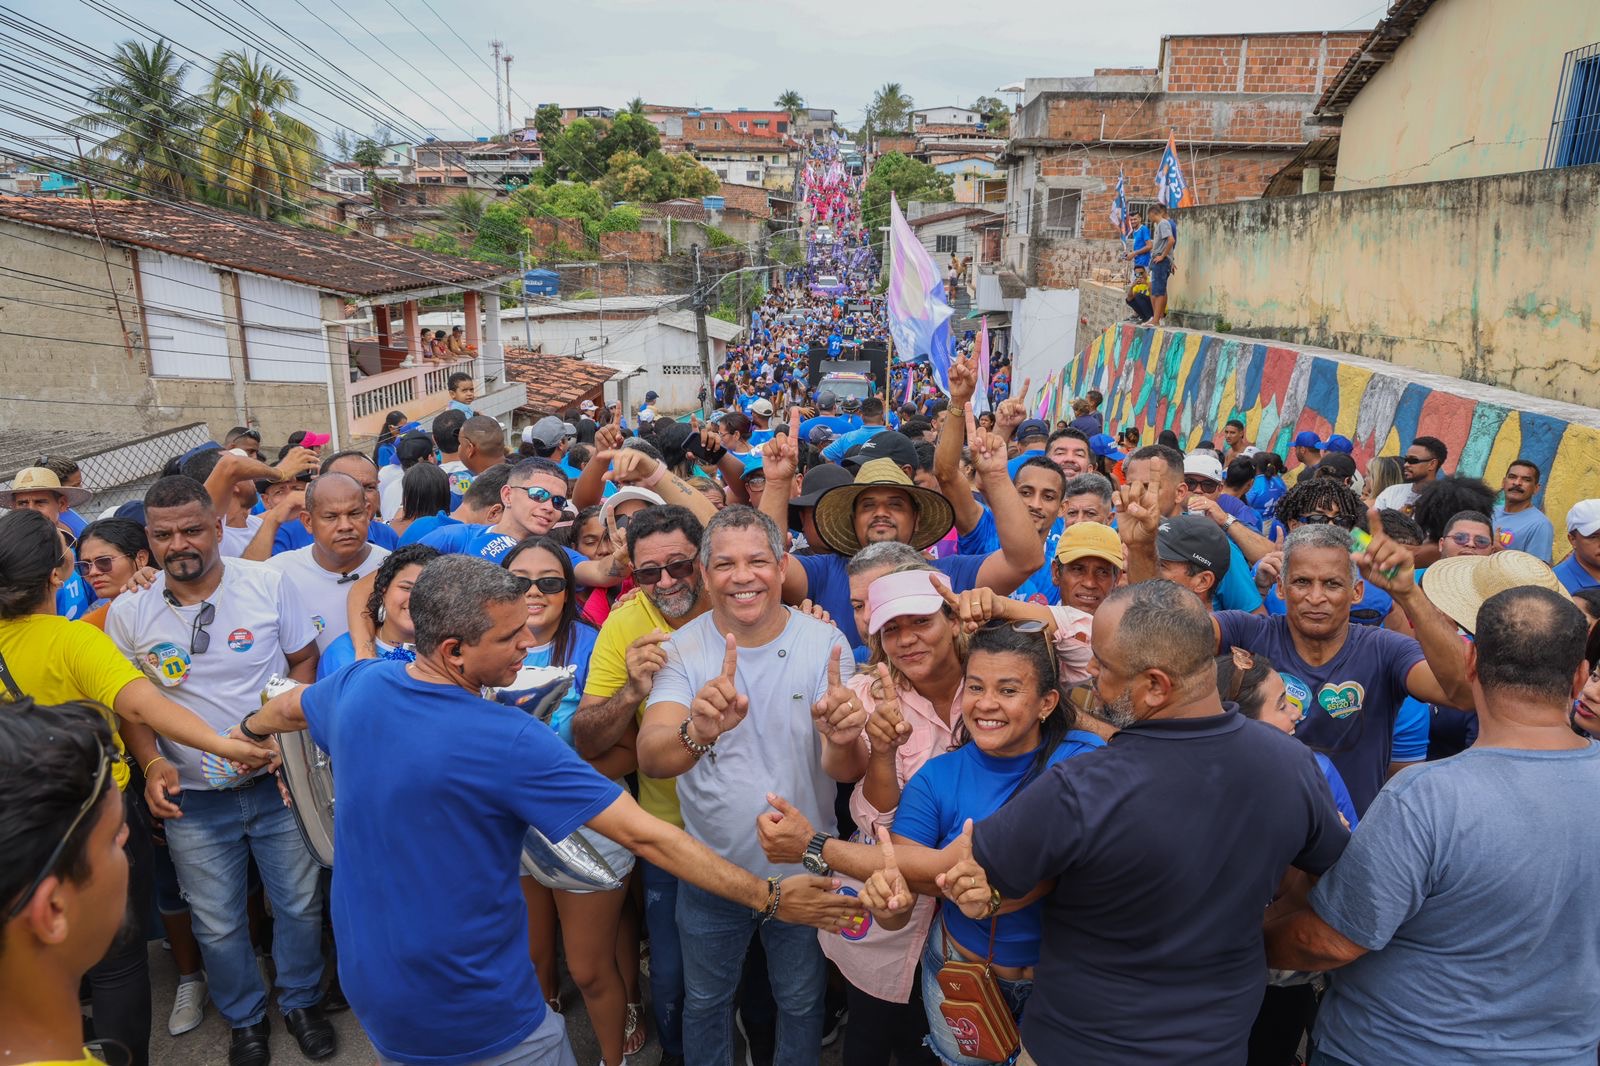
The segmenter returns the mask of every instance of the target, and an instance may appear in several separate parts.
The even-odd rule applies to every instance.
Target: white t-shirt
[[[324,652],[335,639],[349,631],[347,608],[350,589],[355,580],[377,570],[389,553],[387,549],[369,544],[367,557],[349,573],[325,570],[314,556],[315,544],[272,556],[266,563],[289,578],[308,613],[309,622],[315,627],[319,653]]]
[[[224,520],[220,545],[221,555],[226,558],[238,558],[249,545],[262,524],[261,516],[254,514],[246,514],[244,527],[232,527]]]
[[[1412,484],[1402,483],[1390,487],[1379,493],[1375,500],[1375,506],[1380,510],[1388,509],[1401,511],[1409,515],[1419,493]]]
[[[448,475],[450,492],[458,496],[463,496],[470,489],[475,475],[468,469],[464,463],[458,460],[442,464],[441,469]]]
[[[398,465],[390,464],[379,468],[380,516],[386,521],[391,521],[398,511],[401,500],[401,483],[404,473]]]
[[[190,654],[195,622],[204,605],[176,606],[166,600],[166,574],[159,574],[150,589],[117,597],[106,618],[106,632],[125,655],[170,698],[196,713],[221,734],[260,705],[260,693],[272,675],[287,673],[287,653],[303,649],[317,638],[309,616],[290,580],[265,563],[227,559],[220,584],[208,601],[214,608],[214,619],[205,629],[210,643],[204,652]],[[201,752],[158,736],[159,751],[177,768],[183,788],[210,789],[201,771]]]

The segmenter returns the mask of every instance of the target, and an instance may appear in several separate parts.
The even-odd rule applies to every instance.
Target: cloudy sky
[[[515,57],[511,77],[517,119],[539,102],[619,105],[637,94],[650,102],[711,107],[768,107],[779,93],[793,87],[814,106],[835,108],[845,124],[857,125],[874,88],[898,80],[919,107],[966,102],[1020,78],[1089,74],[1095,66],[1154,65],[1162,34],[1369,28],[1384,11],[1374,0],[1328,0],[1312,5],[1269,0],[1144,0],[1140,4],[1018,1],[1003,6],[951,0],[880,0],[844,4],[626,0],[577,0],[567,3],[484,0],[53,0],[12,0],[15,10],[71,37],[88,48],[106,51],[135,33],[110,17],[113,10],[138,20],[189,52],[210,56],[241,44],[269,43],[301,85],[306,120],[324,136],[340,125],[365,133],[379,113],[445,138],[493,132],[495,84],[487,42],[498,36]],[[834,25],[819,26],[818,11],[842,15]],[[15,116],[0,115],[0,130],[19,129]],[[235,19],[245,30],[219,28],[201,15],[221,23]],[[0,103],[13,92],[0,84]]]

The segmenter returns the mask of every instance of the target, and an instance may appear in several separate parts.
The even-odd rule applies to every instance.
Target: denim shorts
[[[1154,262],[1151,267],[1151,284],[1150,293],[1152,297],[1167,295],[1168,282],[1173,266],[1171,259],[1164,259],[1159,262]]]
[[[951,1030],[940,1009],[945,997],[937,978],[945,962],[962,958],[953,946],[947,943],[943,922],[935,919],[923,950],[921,974],[923,1001],[930,1033],[924,1042],[946,1066],[994,1066],[984,1061],[962,1055]],[[1000,991],[1020,1027],[1024,1008],[1033,988],[1033,980],[1010,981],[995,977]]]

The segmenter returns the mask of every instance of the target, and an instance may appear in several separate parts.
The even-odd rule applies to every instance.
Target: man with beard
[[[1072,479],[1093,469],[1092,461],[1088,439],[1080,430],[1069,427],[1054,431],[1048,439],[1045,453],[1047,458],[1061,469],[1066,478]]]
[[[314,450],[296,447],[290,449],[275,467],[250,454],[241,454],[242,450],[210,448],[195,453],[183,463],[180,472],[206,486],[214,507],[223,518],[221,549],[224,557],[241,557],[260,528],[263,519],[252,512],[261,497],[257,482],[277,483],[311,476],[317,470],[320,460]],[[242,437],[243,442],[250,442],[252,438]]]
[[[267,992],[252,948],[245,902],[247,865],[253,856],[274,915],[272,954],[276,972],[277,1005],[305,1057],[318,1060],[336,1053],[336,1033],[319,1008],[323,972],[320,871],[301,838],[293,815],[261,772],[231,777],[196,750],[161,736],[153,747],[130,739],[130,748],[145,770],[145,795],[152,814],[165,820],[168,847],[188,901],[212,1000],[233,1031],[227,1057],[231,1066],[263,1066],[270,1059]],[[178,474],[158,480],[145,494],[146,527],[152,552],[162,572],[146,592],[117,597],[107,615],[106,631],[120,650],[173,700],[196,713],[218,732],[232,731],[274,674],[309,683],[314,679],[318,651],[312,617],[288,578],[272,567],[220,555],[221,523],[204,486]],[[360,490],[345,486],[352,505],[366,510]]]
[[[1218,695],[1211,617],[1197,597],[1169,581],[1153,581],[1115,591],[1094,617],[1092,645],[1096,688],[1106,720],[1120,730],[1102,749],[1058,763],[971,831],[971,858],[946,873],[941,887],[970,918],[985,917],[1013,900],[1043,896],[1041,955],[1023,1023],[1020,1064],[1090,1062],[1105,1066],[1174,1062],[1211,1066],[1242,1063],[1267,976],[1262,933],[1262,913],[1288,865],[1318,876],[1335,862],[1349,838],[1312,754],[1283,733],[1243,717]]]
[[[638,593],[613,608],[596,638],[583,697],[572,719],[573,744],[580,755],[594,761],[619,744],[633,745],[654,677],[667,660],[664,643],[681,626],[710,610],[698,557],[703,525],[686,507],[649,507],[633,517],[627,525],[627,554]],[[675,914],[679,879],[642,858],[638,864],[645,891],[645,919],[651,943],[651,1005],[666,1061],[683,1054],[683,965]],[[639,802],[645,811],[670,824],[683,828],[674,782],[639,773]]]

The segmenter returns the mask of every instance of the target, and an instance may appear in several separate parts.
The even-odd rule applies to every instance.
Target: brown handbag
[[[982,963],[959,959],[946,961],[936,977],[944,997],[940,1010],[962,1055],[990,1063],[1008,1063],[1020,1048],[1020,1036],[1015,1020],[992,971],[992,965],[997,919],[992,917],[987,959]],[[943,936],[950,936],[941,918]]]

